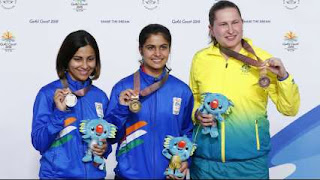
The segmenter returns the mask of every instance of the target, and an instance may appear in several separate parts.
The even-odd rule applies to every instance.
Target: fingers
[[[128,90],[125,90],[121,92],[119,97],[119,101],[121,105],[128,105],[130,101],[133,96],[138,96],[139,94],[135,92],[135,91],[131,89],[126,89]]]
[[[56,105],[56,106],[59,110],[64,111],[66,110],[66,105],[64,101],[65,100],[65,96],[70,93],[71,93],[71,90],[68,88],[64,88],[66,89],[57,89],[54,94],[54,101]]]
[[[203,114],[199,112],[198,111],[196,118],[197,116],[197,118],[200,122],[202,126],[214,126],[216,125],[216,121],[213,115],[211,114]]]
[[[188,167],[188,163],[189,162],[185,161],[181,163],[181,166],[179,170],[181,171],[179,172],[181,172],[185,175],[186,175]]]
[[[105,140],[103,142],[102,140],[100,141],[104,143],[100,146],[98,144],[94,144],[92,148],[93,153],[99,156],[101,156],[106,152],[107,148],[107,144]]]
[[[281,78],[285,77],[287,76],[287,72],[282,62],[279,58],[272,57],[264,61],[261,67],[259,67],[260,71],[269,71]]]
[[[189,162],[185,161],[181,163],[181,168],[180,166],[179,170],[183,175],[184,173],[184,177],[180,178],[173,175],[170,175],[166,176],[166,179],[174,179],[181,180],[185,178],[188,172],[188,163]]]

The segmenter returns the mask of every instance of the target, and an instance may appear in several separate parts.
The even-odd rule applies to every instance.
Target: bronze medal
[[[266,76],[262,76],[264,77],[260,77],[259,82],[260,87],[265,88],[269,86],[270,84],[270,79]]]

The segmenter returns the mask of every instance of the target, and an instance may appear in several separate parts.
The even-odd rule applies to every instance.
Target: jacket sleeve
[[[269,95],[276,106],[278,111],[284,115],[289,116],[295,116],[298,112],[300,105],[300,96],[297,84],[295,82],[292,76],[289,74],[288,78],[282,81],[278,80],[276,80],[276,82],[274,86],[270,86],[269,91]]]
[[[124,126],[127,119],[130,113],[128,106],[121,105],[119,102],[119,96],[122,90],[119,83],[113,87],[110,98],[110,100],[107,111],[107,116],[106,118],[108,122],[113,124],[117,126],[117,130],[116,137],[115,139],[109,139],[109,143],[113,143],[112,144],[116,143],[121,140],[121,139],[123,136],[125,127]]]
[[[194,101],[192,93],[188,87],[188,92],[186,98],[183,98],[187,100],[184,109],[183,119],[182,130],[182,135],[187,135],[187,136],[191,141],[192,139],[193,126],[192,117],[192,113]]]
[[[103,103],[104,111],[104,119],[106,120],[107,109],[109,108],[107,108],[109,105],[109,100],[106,94],[104,94],[105,96],[103,101],[104,105]],[[108,142],[108,139],[107,141],[107,147],[106,151],[103,155],[104,158],[107,159],[109,155],[112,151],[112,147],[111,143]]]
[[[196,110],[200,107],[201,101],[201,96],[199,90],[199,88],[196,77],[197,72],[196,67],[196,63],[198,58],[197,54],[193,58],[190,72],[189,85],[193,94],[194,102],[193,111],[192,109],[192,114],[191,116],[194,123],[195,124],[196,124],[195,115]]]
[[[49,99],[44,92],[40,91],[37,96],[34,104],[33,111],[33,117],[31,137],[34,148],[38,150],[42,154],[49,148],[59,132],[64,128],[64,120],[67,113],[59,110],[54,106],[53,99]]]
[[[289,74],[289,76],[284,80],[278,80],[276,75],[271,73],[272,72],[268,72],[268,76],[272,79],[270,85],[267,90],[269,96],[275,105],[278,111],[284,115],[289,116],[295,116],[298,112],[300,105],[300,96],[297,84],[294,81],[293,77]],[[270,58],[273,57],[272,55],[259,48],[256,48],[255,51],[258,52],[260,58],[265,60]]]

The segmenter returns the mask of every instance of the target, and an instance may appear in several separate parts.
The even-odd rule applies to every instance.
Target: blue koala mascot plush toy
[[[228,114],[231,112],[231,106],[234,106],[232,102],[225,96],[219,93],[204,93],[203,96],[204,96],[204,100],[202,104],[199,108],[198,111],[205,114],[212,114],[218,122],[220,122],[224,121],[224,119],[223,115]],[[202,132],[203,134],[207,134],[209,133],[211,137],[215,138],[219,135],[218,130],[216,124],[215,126],[207,127],[203,127]]]
[[[185,135],[181,137],[175,137],[168,135],[167,136],[164,141],[164,148],[162,152],[163,155],[168,159],[170,159],[169,167],[166,170],[164,174],[167,175],[173,175],[179,178],[183,178],[184,174],[180,172],[181,163],[189,158],[194,152],[196,148],[196,145],[189,140]]]
[[[88,150],[87,150],[85,155],[82,160],[84,162],[88,162],[92,161],[92,156],[94,157],[93,161],[98,164],[99,164],[99,169],[102,170],[104,169],[105,165],[104,159],[97,155],[93,154],[92,150],[92,146],[97,143],[100,147],[103,143],[101,140],[109,138],[115,138],[116,128],[116,126],[112,124],[107,122],[106,120],[99,118],[98,119],[88,120],[82,120],[80,126],[80,132],[85,135],[81,136],[85,142],[88,143]]]

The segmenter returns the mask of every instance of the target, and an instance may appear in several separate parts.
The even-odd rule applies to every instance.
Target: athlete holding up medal
[[[140,68],[133,74],[121,80],[113,87],[107,113],[107,119],[117,126],[119,130],[114,143],[118,144],[116,155],[118,164],[115,170],[116,178],[125,179],[154,179],[175,178],[169,176],[165,177],[164,173],[169,164],[169,160],[162,155],[163,145],[163,141],[167,135],[178,136],[186,135],[191,138],[193,126],[191,119],[191,113],[193,105],[193,97],[189,87],[184,82],[169,74],[169,70],[166,66],[171,48],[171,35],[169,30],[164,26],[157,24],[150,24],[142,29],[139,36],[139,50],[142,57]],[[180,170],[185,176],[188,166],[188,162],[183,162]]]
[[[32,144],[41,154],[39,178],[44,179],[56,179],[60,178],[73,179],[101,179],[105,178],[106,174],[105,170],[101,171],[93,162],[84,163],[82,159],[87,150],[87,144],[82,139],[82,135],[79,130],[81,120],[87,120],[103,118],[109,101],[107,95],[100,89],[92,84],[92,80],[98,79],[100,74],[100,58],[98,46],[93,36],[84,30],[80,30],[71,33],[66,37],[62,44],[58,53],[56,64],[56,68],[59,79],[41,88],[37,96],[34,104],[32,130]],[[111,145],[107,147],[107,143],[103,141],[103,145],[99,146],[96,144],[91,148],[95,155],[106,157],[111,151]]]

